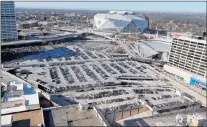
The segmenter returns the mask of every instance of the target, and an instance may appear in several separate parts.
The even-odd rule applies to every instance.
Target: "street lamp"
[[[66,110],[66,115],[67,121],[68,123],[68,110],[67,112]],[[67,110],[67,108],[65,109]]]

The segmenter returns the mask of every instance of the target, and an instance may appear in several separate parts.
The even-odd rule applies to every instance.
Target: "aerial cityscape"
[[[148,126],[192,126],[207,127],[206,89],[207,67],[207,63],[206,6],[206,2],[153,2],[127,2],[125,3],[119,2],[27,2],[1,1],[1,105],[1,126],[23,127],[26,126],[39,126],[43,127],[50,126],[109,126],[113,127],[120,126]],[[192,6],[199,8],[197,11],[190,12]],[[167,10],[160,10],[160,6]],[[106,8],[102,8],[105,4]]]

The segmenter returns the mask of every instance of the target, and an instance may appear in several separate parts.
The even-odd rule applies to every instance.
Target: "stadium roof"
[[[160,52],[169,52],[171,47],[171,43],[166,42],[158,40],[147,40],[149,41],[145,41],[147,45],[154,49],[155,51]]]
[[[108,13],[99,13],[94,16],[95,24],[95,25],[98,30],[107,30],[127,33],[134,32],[138,33],[142,32],[147,28],[148,24],[148,22],[146,20],[136,16],[133,12],[121,11],[111,11]]]
[[[124,20],[129,21],[136,20],[140,20],[145,21],[145,20],[141,18],[136,16],[137,15],[123,15],[115,13],[116,14],[110,14],[104,13],[106,14],[102,13],[104,14],[98,13],[100,14],[96,14],[95,17],[103,18],[108,19],[110,18],[111,19]]]
[[[158,54],[159,52],[168,53],[170,52],[171,44],[171,43],[158,40],[147,40],[143,41],[140,41],[136,44],[139,45],[147,57],[148,57]],[[168,56],[164,56],[166,57],[163,59],[167,59]],[[164,54],[166,55],[168,54]]]
[[[145,45],[147,44],[143,42],[139,42],[139,45],[145,53],[146,56],[149,57],[157,54],[159,53],[152,48],[147,45]]]

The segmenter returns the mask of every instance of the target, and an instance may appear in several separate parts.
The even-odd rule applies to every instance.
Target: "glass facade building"
[[[169,63],[172,65],[190,72],[200,76],[206,77],[207,59],[206,49],[207,47],[206,40],[201,40],[190,38],[180,37],[182,38],[174,38],[172,44],[171,50],[170,52]]]
[[[15,11],[14,2],[12,1],[1,1],[1,41],[3,42],[14,41],[18,40],[18,35],[16,23],[16,15]]]

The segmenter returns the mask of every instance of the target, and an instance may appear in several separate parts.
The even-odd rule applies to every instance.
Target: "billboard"
[[[169,32],[170,35],[174,38],[179,38],[181,36],[177,33],[175,33]]]
[[[204,88],[206,89],[207,84],[205,83],[207,82],[201,81],[193,77],[190,77],[190,80],[189,85],[194,86],[195,86],[201,89]]]

